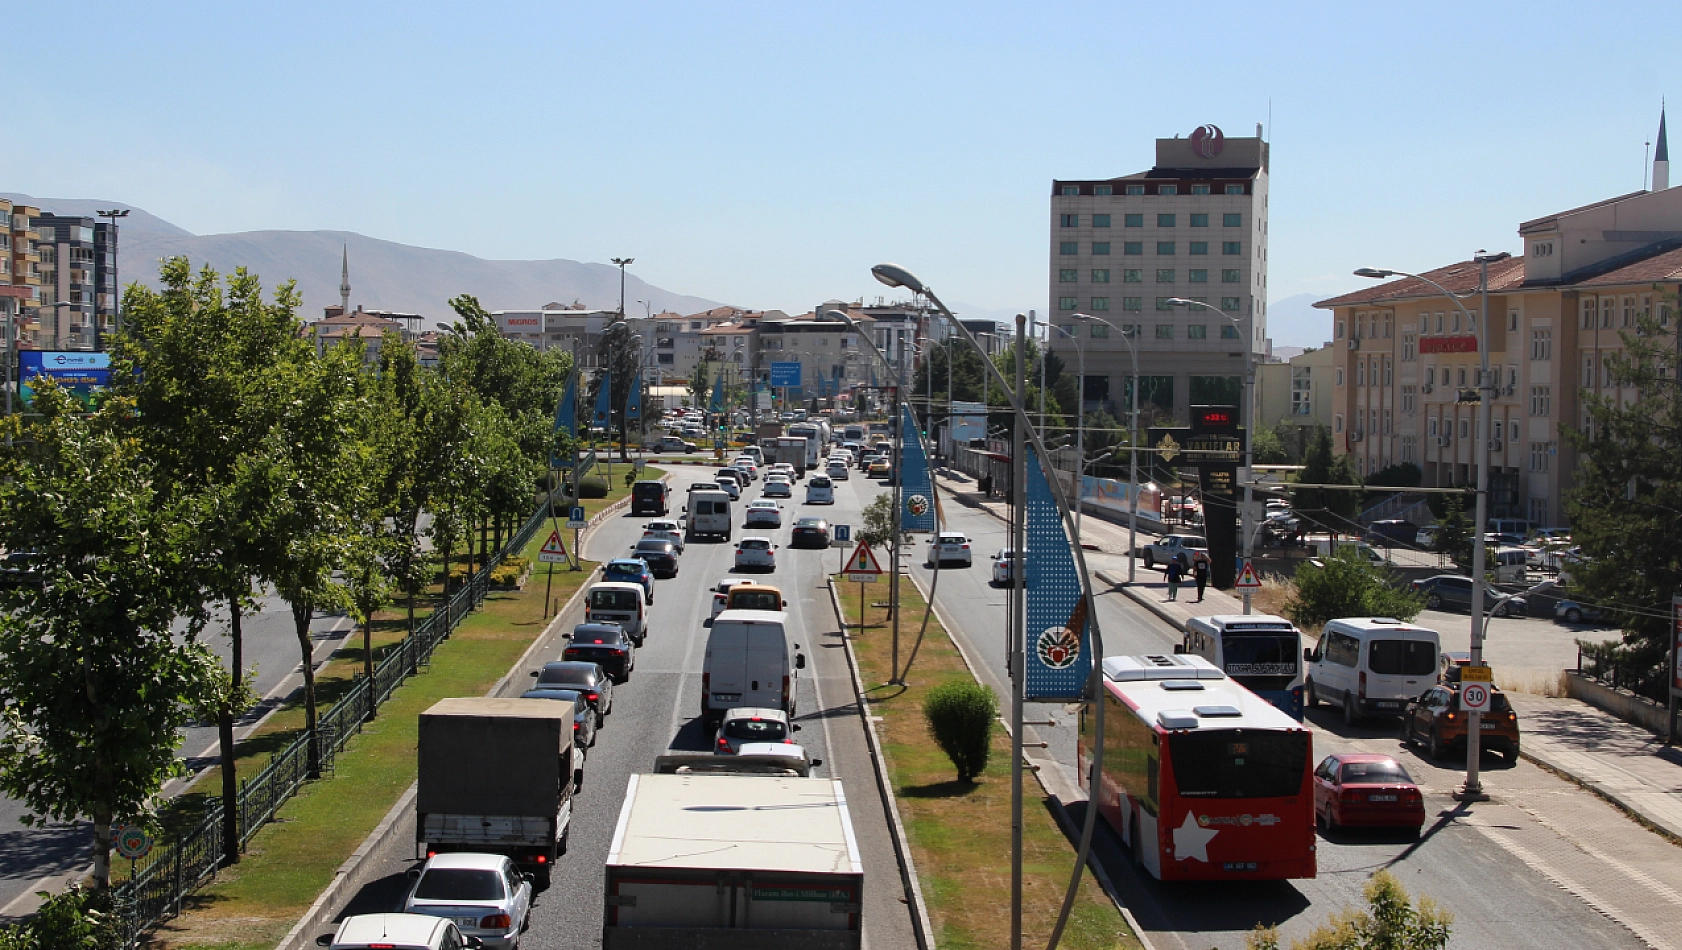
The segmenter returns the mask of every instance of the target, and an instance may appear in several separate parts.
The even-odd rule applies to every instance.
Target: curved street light
[[[1081,321],[1101,323],[1117,331],[1128,347],[1133,371],[1130,399],[1129,494],[1129,561],[1128,584],[1136,583],[1136,569],[1138,494],[1139,489],[1137,466],[1139,409],[1138,405],[1139,393],[1142,384],[1133,336],[1107,319],[1083,313],[1074,313],[1071,317]],[[1076,538],[1079,543],[1084,483],[1084,468],[1081,473],[1081,490],[1076,492]],[[1080,369],[1081,382],[1077,402],[1080,421],[1080,432],[1084,432],[1084,367]],[[1077,343],[1077,353],[1082,351]]]

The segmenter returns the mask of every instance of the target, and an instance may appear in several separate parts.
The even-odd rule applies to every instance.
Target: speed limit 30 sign
[[[1463,684],[1461,692],[1461,705],[1467,712],[1484,712],[1489,710],[1491,703],[1491,688],[1488,684],[1474,682]]]

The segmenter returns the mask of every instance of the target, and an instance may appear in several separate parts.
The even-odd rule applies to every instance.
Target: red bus
[[[1300,723],[1234,681],[1203,657],[1192,655],[1112,656],[1104,660],[1105,737],[1099,789],[1088,788],[1093,740],[1091,709],[1082,712],[1078,748],[1081,783],[1104,817],[1130,848],[1135,862],[1160,880],[1246,880],[1312,878],[1316,876],[1312,734]]]

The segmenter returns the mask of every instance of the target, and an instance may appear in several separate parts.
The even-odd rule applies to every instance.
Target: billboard
[[[951,438],[955,445],[966,445],[972,441],[985,438],[985,430],[987,419],[987,406],[978,402],[953,401],[950,412]]]
[[[774,387],[785,387],[798,388],[802,387],[802,363],[795,361],[779,361],[770,363],[770,385]]]
[[[109,354],[102,352],[35,351],[23,350],[19,352],[20,395],[26,406],[31,402],[34,392],[32,381],[43,376],[52,378],[83,404],[90,404],[96,394],[110,386]]]

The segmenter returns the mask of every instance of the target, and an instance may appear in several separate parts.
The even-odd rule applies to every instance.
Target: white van
[[[1327,623],[1316,646],[1303,652],[1308,665],[1303,704],[1310,709],[1323,702],[1341,705],[1346,725],[1367,714],[1402,714],[1408,702],[1435,684],[1441,639],[1436,631],[1389,618],[1338,618]]]
[[[732,514],[732,499],[726,492],[716,489],[690,491],[684,510],[687,516],[687,541],[694,541],[703,537],[711,537],[726,541],[731,540],[733,527]]]
[[[753,457],[756,466],[763,467],[765,463],[763,450],[757,445],[748,445],[739,450],[739,454]]]
[[[740,707],[780,708],[791,717],[795,716],[798,670],[805,668],[805,656],[788,640],[785,611],[726,609],[715,618],[707,641],[702,680],[702,715],[710,731],[729,709]]]
[[[627,635],[640,647],[646,636],[646,604],[642,585],[625,582],[601,582],[592,586],[587,594],[585,623],[618,623]]]
[[[1489,569],[1493,572],[1495,584],[1517,584],[1525,582],[1529,559],[1529,552],[1520,547],[1500,547],[1489,553]]]

